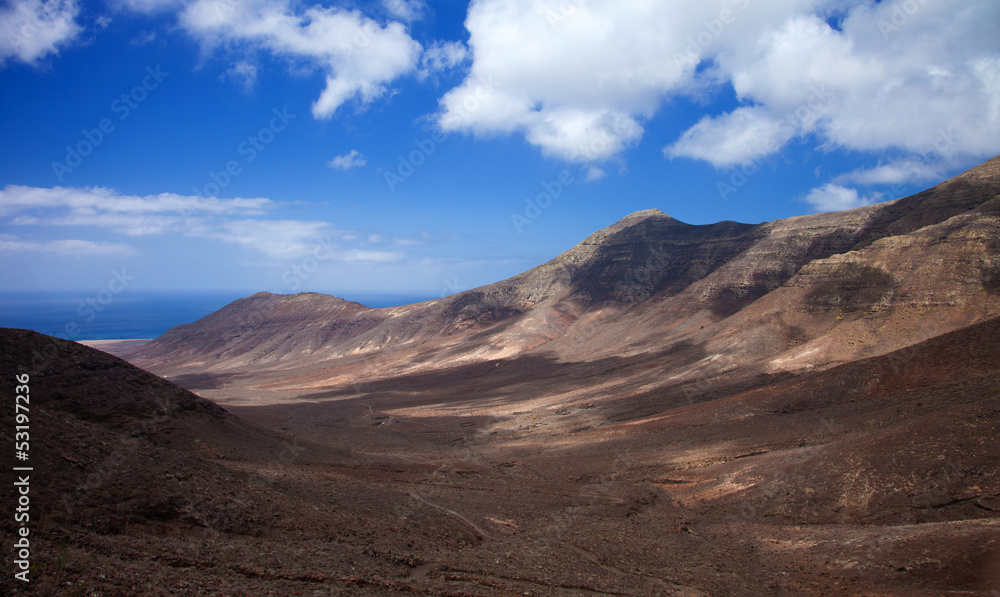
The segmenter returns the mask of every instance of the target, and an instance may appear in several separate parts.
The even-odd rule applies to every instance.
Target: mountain
[[[252,370],[255,376],[288,380],[284,387],[321,385],[324,374],[335,380],[338,368],[364,362],[367,376],[383,376],[535,354],[573,361],[656,352],[688,355],[682,361],[691,380],[735,371],[743,375],[821,368],[885,353],[1000,314],[1000,246],[997,214],[1000,207],[1000,158],[996,158],[918,195],[848,211],[805,216],[754,225],[726,222],[702,226],[686,225],[657,210],[640,211],[592,235],[557,258],[513,278],[437,300],[386,309],[373,309],[320,294],[274,295],[263,293],[238,301],[203,319],[171,330],[129,357],[132,361],[167,375],[239,374]]]

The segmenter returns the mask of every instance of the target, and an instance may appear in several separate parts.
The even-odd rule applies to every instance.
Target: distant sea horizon
[[[225,291],[131,291],[117,295],[100,296],[82,291],[22,291],[2,290],[0,294],[0,327],[28,329],[67,340],[152,339],[161,335],[172,327],[196,321],[238,299],[251,296],[255,292]],[[347,294],[343,298],[375,308],[405,305],[440,297],[430,296],[381,294]]]

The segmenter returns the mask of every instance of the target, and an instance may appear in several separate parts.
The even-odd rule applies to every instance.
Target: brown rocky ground
[[[985,595],[999,590],[1000,458],[1000,371],[996,357],[1000,322],[995,320],[896,353],[811,374],[770,376],[698,395],[689,386],[646,392],[619,373],[650,364],[561,365],[527,356],[518,361],[401,378],[276,404],[227,407],[249,423],[116,359],[67,342],[32,376],[33,492],[35,548],[31,590],[9,583],[11,560],[5,553],[5,594],[72,595],[798,595]],[[4,331],[2,367],[5,377],[54,342],[36,333]],[[567,401],[566,380],[604,373],[618,398],[591,391]],[[206,391],[225,404],[224,390]],[[15,530],[5,518],[4,535]]]

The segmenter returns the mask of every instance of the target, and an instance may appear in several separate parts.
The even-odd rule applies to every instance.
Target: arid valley
[[[640,212],[596,233],[550,262],[508,280],[429,302],[377,310],[322,294],[256,294],[147,343],[94,343],[105,352],[23,330],[2,330],[0,365],[5,379],[31,374],[33,565],[30,590],[10,582],[15,559],[4,553],[4,595],[714,595],[999,595],[1000,591],[1000,206],[1000,157],[922,193],[869,207],[759,224],[686,225],[656,210]],[[4,544],[15,540],[15,524],[3,520]],[[13,438],[4,433],[2,451],[13,452]]]

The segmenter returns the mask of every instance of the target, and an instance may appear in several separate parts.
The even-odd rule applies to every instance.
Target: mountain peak
[[[651,219],[664,220],[671,220],[679,223],[678,221],[661,211],[660,209],[652,208],[653,209],[648,209],[637,211],[626,216],[620,220],[620,223],[634,223],[640,221]]]
[[[651,208],[634,212],[626,217],[656,217],[663,216],[670,217],[659,209],[655,208]]]
[[[659,227],[688,226],[688,225],[670,216],[656,208],[638,211],[630,214],[608,227],[598,232],[595,236],[602,236],[611,233],[616,233],[640,224],[654,224]]]

